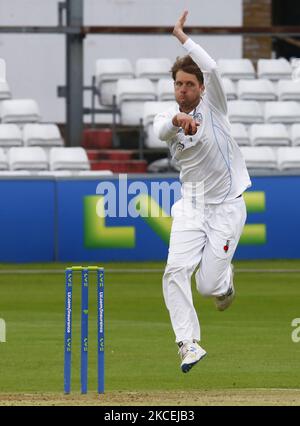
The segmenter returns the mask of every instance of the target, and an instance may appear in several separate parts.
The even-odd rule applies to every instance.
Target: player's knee
[[[199,274],[197,274],[196,277],[196,287],[198,292],[204,297],[208,297],[212,296],[215,290],[215,288],[217,284],[217,280],[214,280],[213,277],[206,277]]]

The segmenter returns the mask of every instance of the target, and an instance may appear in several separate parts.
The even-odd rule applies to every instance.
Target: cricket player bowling
[[[206,352],[199,344],[201,338],[199,320],[193,304],[191,285],[192,274],[196,270],[195,274],[197,289],[203,296],[213,297],[218,310],[223,311],[232,303],[235,293],[233,281],[233,270],[231,262],[246,220],[246,210],[243,193],[251,184],[244,160],[238,145],[232,137],[227,112],[227,103],[221,79],[215,62],[206,51],[186,35],[183,28],[189,12],[185,11],[174,26],[173,34],[183,46],[188,54],[182,58],[178,58],[172,67],[176,104],[165,112],[156,115],[154,122],[154,132],[160,139],[168,144],[172,157],[177,163],[180,169],[180,179],[182,186],[182,196],[172,207],[171,213],[173,218],[168,257],[163,279],[163,295],[170,317],[181,359],[181,371],[186,373],[205,356]]]

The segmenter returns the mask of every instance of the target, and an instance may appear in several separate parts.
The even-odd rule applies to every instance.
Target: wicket
[[[81,272],[81,375],[81,393],[86,395],[88,388],[88,306],[89,272],[97,272],[97,352],[98,374],[97,389],[99,393],[104,393],[104,268],[96,266],[89,266],[85,267],[79,266],[72,266],[65,269],[65,282],[66,286],[65,301],[65,327],[64,350],[64,393],[69,394],[71,390],[71,365],[72,343],[72,308],[73,286],[73,272]]]

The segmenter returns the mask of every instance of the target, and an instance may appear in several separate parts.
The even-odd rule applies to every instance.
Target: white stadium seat
[[[293,80],[280,80],[277,87],[278,97],[279,101],[300,101],[300,80],[297,81]]]
[[[256,74],[254,67],[252,63],[249,59],[219,59],[217,63],[220,74],[223,78],[226,77],[234,81],[241,79],[254,79]]]
[[[238,144],[238,145],[242,146],[246,146],[250,145],[250,139],[245,125],[241,123],[232,123],[231,126],[231,132],[232,136]]]
[[[10,170],[28,170],[33,171],[44,170],[48,170],[48,162],[46,154],[44,150],[40,147],[12,147],[8,152],[8,156],[9,166]]]
[[[226,77],[222,78],[222,81],[226,96],[227,100],[236,100],[237,98],[237,93],[235,85],[233,82],[233,81]]]
[[[99,101],[100,104],[108,106],[113,104],[113,96],[116,95],[116,89],[117,81],[121,78],[125,79],[129,79],[134,78],[134,72],[133,67],[131,63],[128,59],[118,58],[112,59],[98,59],[96,62],[96,84],[100,92],[100,96]]]
[[[22,133],[20,129],[16,124],[8,123],[2,123],[4,124],[0,124],[0,146],[5,147],[19,146],[23,146],[23,140]]]
[[[6,178],[4,179],[16,177],[18,178],[23,177],[32,176],[32,172],[25,170],[19,170],[15,171],[9,170],[0,170],[0,178]]]
[[[149,79],[153,81],[157,81],[162,78],[170,78],[170,72],[172,65],[171,61],[167,58],[139,58],[136,62],[135,73],[137,78],[145,78]]]
[[[153,131],[153,124],[154,118],[157,114],[165,111],[169,109],[175,102],[145,102],[143,108],[143,124],[146,138],[145,139],[145,143],[146,147],[151,148],[167,148],[166,142],[159,140],[156,136]]]
[[[290,128],[290,134],[292,142],[292,145],[295,146],[300,145],[300,124],[292,124]]]
[[[250,127],[249,132],[251,142],[253,146],[263,145],[276,146],[290,146],[290,139],[289,134],[285,126],[280,123],[275,124],[254,124]]]
[[[89,170],[90,166],[88,158],[85,150],[81,147],[69,147],[67,148],[51,148],[50,151],[49,156],[50,170],[71,170],[75,171],[84,170]]]
[[[277,154],[278,158],[278,164],[281,171],[289,171],[287,170],[300,172],[300,147],[290,147],[286,148],[284,147],[280,147],[282,148],[278,148]]]
[[[8,83],[5,81],[0,80],[0,101],[7,99],[10,99],[12,97],[10,89]]]
[[[46,147],[59,146],[63,146],[64,142],[61,136],[58,126],[55,124],[41,124],[35,123],[33,124],[25,124],[23,128],[23,134],[24,144],[27,146],[42,146]]]
[[[144,102],[149,101],[156,101],[156,94],[154,86],[152,82],[148,79],[120,79],[117,84],[117,102],[120,108],[121,112],[121,124],[126,125],[139,125],[143,115],[143,106]]]
[[[236,100],[234,101],[228,101],[228,114],[230,122],[234,123],[238,122],[246,124],[259,123],[263,123],[264,119],[261,107],[257,101],[252,101]]]
[[[6,155],[4,152],[4,151],[1,147],[0,149],[0,170],[8,170],[9,166]]]
[[[83,177],[87,177],[96,178],[105,176],[109,176],[113,175],[113,172],[110,170],[84,170],[78,172],[78,176]]]
[[[0,115],[1,121],[4,123],[20,123],[20,124],[28,122],[36,122],[40,121],[40,113],[38,105],[36,101],[32,99],[11,99],[9,100],[5,100],[1,102],[0,106],[1,110]]]
[[[263,170],[274,171],[278,169],[277,160],[274,150],[270,147],[240,147],[245,160],[248,169],[257,170]]]
[[[276,123],[291,124],[296,122],[300,122],[300,106],[297,102],[293,101],[278,101],[276,102],[266,102],[264,106],[264,110],[265,120],[266,123]]]
[[[244,100],[270,101],[276,101],[277,97],[276,91],[274,85],[271,81],[265,79],[261,79],[247,80],[243,79],[238,81],[237,86],[237,90],[239,99]]]
[[[157,84],[157,97],[158,101],[175,101],[174,84],[174,83],[173,79],[160,79]]]
[[[287,79],[291,79],[292,72],[292,68],[289,62],[284,57],[279,59],[259,59],[257,63],[257,72],[258,78],[265,79],[274,80]]]

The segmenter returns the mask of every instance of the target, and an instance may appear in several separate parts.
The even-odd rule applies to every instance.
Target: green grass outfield
[[[291,336],[293,330],[291,323],[294,318],[300,318],[300,261],[260,261],[256,262],[235,262],[236,271],[235,278],[237,297],[231,308],[224,312],[216,312],[212,299],[205,299],[194,290],[194,301],[201,323],[203,347],[207,350],[208,356],[186,375],[180,372],[176,344],[162,296],[161,282],[163,263],[105,264],[107,271],[105,278],[105,328],[106,334],[105,361],[106,391],[111,392],[116,391],[139,392],[178,391],[208,391],[248,389],[300,389],[300,343],[293,343]],[[64,274],[59,272],[67,265],[57,264],[0,265],[0,317],[6,321],[7,333],[7,343],[0,343],[0,393],[63,393],[64,285]],[[96,390],[96,283],[91,279],[90,290],[89,357],[89,390]],[[74,291],[73,328],[73,390],[79,392],[80,330],[79,295],[79,277]],[[47,273],[30,273],[31,270],[45,269]],[[274,272],[250,271],[258,269],[274,269]],[[140,272],[124,272],[124,269],[140,269]],[[279,269],[286,269],[295,271],[275,273]]]

